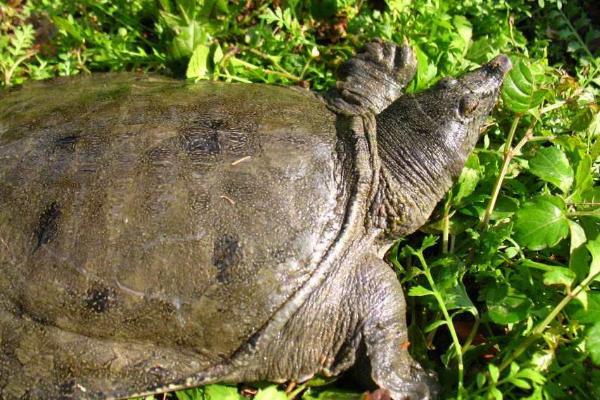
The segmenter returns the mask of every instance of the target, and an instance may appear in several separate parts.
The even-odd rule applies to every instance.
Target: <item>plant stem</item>
[[[491,198],[486,209],[481,225],[483,228],[487,228],[490,218],[495,206],[499,193],[501,187],[513,154],[511,151],[511,146],[518,124],[521,118],[521,114],[517,114],[513,121],[505,144],[503,165],[501,171],[496,180],[492,193]]]
[[[253,48],[247,48],[247,51],[260,57],[270,62],[278,71],[271,71],[271,73],[280,75],[288,78],[294,81],[299,81],[303,79],[290,73],[278,63],[274,57],[268,54],[262,52]],[[270,70],[265,70],[266,72]]]
[[[23,62],[32,56],[36,54],[36,51],[28,51],[26,54],[18,58],[8,70],[5,70],[4,77],[4,85],[8,87],[11,83],[12,77],[18,66]]]
[[[289,79],[293,81],[298,81],[301,79],[300,78],[296,76],[286,72],[282,72],[263,68],[242,60],[238,58],[235,58],[236,62],[240,65],[252,70],[256,70],[259,69],[266,74],[276,75]]]
[[[575,211],[569,212],[567,215],[570,217],[583,216],[596,216],[596,217],[600,216],[600,210],[595,210],[591,211]]]
[[[458,338],[458,336],[454,327],[452,319],[448,312],[448,311],[432,276],[428,265],[421,252],[417,252],[416,254],[423,268],[424,275],[425,275],[432,290],[434,296],[444,316],[446,323],[451,335],[456,354],[458,369],[458,384],[457,399],[459,400],[463,398],[464,365],[462,355],[462,347]]]
[[[566,104],[568,102],[565,100],[560,100],[562,101],[557,101],[557,102],[550,105],[541,109],[540,111],[540,115],[559,108]]]
[[[463,345],[461,350],[462,354],[469,350],[470,346],[476,335],[480,325],[480,320],[479,315],[475,315],[475,322],[467,339]]]
[[[449,240],[449,235],[450,213],[450,207],[452,195],[450,191],[446,197],[446,200],[444,205],[443,222],[442,245],[442,253],[447,254],[449,250],[448,244]]]
[[[584,290],[596,277],[600,275],[600,271],[589,275],[573,290],[566,295],[561,301],[548,315],[548,316],[533,329],[529,337],[524,340],[507,359],[502,362],[499,368],[500,372],[506,368],[516,359],[532,344],[539,339],[541,335],[549,324],[550,324],[569,302],[578,296],[580,292]]]

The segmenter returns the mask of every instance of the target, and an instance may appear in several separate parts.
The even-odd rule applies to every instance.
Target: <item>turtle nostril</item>
[[[512,68],[512,64],[508,56],[504,55],[505,54],[500,54],[490,61],[488,64],[490,67],[498,70],[504,74],[505,74]]]

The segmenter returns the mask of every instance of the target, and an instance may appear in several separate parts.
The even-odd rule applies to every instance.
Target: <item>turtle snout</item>
[[[495,71],[497,71],[504,75],[512,68],[512,64],[508,56],[504,55],[505,54],[500,54],[490,61],[488,62],[487,66]]]

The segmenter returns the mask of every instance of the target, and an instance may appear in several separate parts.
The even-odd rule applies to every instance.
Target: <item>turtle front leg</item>
[[[341,112],[353,114],[360,114],[367,110],[373,113],[377,114],[386,108],[401,95],[404,88],[412,79],[416,71],[417,64],[414,52],[406,40],[400,47],[393,43],[377,40],[367,44],[364,49],[346,63],[342,65],[339,72],[340,78],[336,85],[335,91],[331,92],[328,97],[329,102]]]
[[[363,309],[366,313],[360,334],[366,347],[366,355],[369,360],[372,380],[381,388],[388,390],[394,400],[414,399],[430,399],[435,397],[437,390],[437,385],[433,374],[426,371],[410,357],[407,349],[409,345],[406,322],[406,307],[402,289],[395,275],[389,266],[374,256],[370,256],[357,272],[358,278],[364,282],[361,286],[363,305]]]

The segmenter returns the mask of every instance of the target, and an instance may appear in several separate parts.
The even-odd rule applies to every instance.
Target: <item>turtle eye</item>
[[[476,98],[472,96],[465,96],[460,100],[459,109],[460,114],[464,117],[468,117],[472,115],[477,108],[479,104],[479,100]]]

